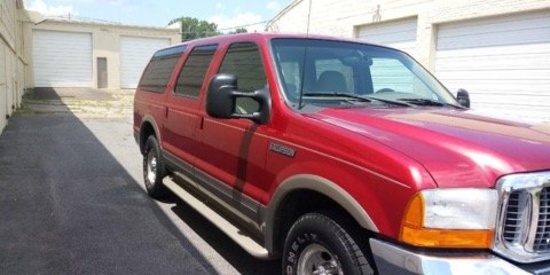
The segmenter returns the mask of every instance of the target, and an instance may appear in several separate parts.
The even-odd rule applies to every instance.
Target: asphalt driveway
[[[277,274],[280,270],[280,263],[259,261],[250,256],[183,202],[175,198],[164,202],[155,201],[146,196],[141,179],[141,157],[131,132],[131,110],[110,113],[107,109],[118,104],[97,104],[94,117],[89,111],[79,113],[70,108],[71,103],[57,99],[46,102],[35,98],[27,102],[27,108],[12,117],[0,138],[0,274]],[[130,100],[131,96],[124,95],[122,100]],[[89,101],[81,104],[89,106]]]

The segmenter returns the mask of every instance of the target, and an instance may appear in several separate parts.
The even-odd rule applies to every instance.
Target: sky
[[[29,10],[37,11],[47,16],[62,16],[67,17],[69,13],[74,18],[88,20],[93,20],[134,25],[165,27],[171,19],[187,16],[216,23],[219,30],[225,32],[230,31],[235,27],[245,26],[250,31],[262,31],[265,27],[265,21],[269,20],[289,4],[293,0],[232,0],[228,1],[218,0],[90,0],[25,0],[25,7]]]

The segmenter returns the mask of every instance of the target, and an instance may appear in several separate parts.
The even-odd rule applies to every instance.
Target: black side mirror
[[[240,118],[249,119],[259,124],[266,124],[269,120],[271,105],[271,99],[268,87],[258,90],[251,93],[241,92],[238,91],[237,78],[231,74],[217,74],[210,80],[207,93],[206,104],[206,111],[211,117],[223,119]],[[260,106],[259,111],[249,114],[240,114],[235,112],[236,106],[237,98],[250,98],[257,102]]]
[[[468,91],[467,91],[463,89],[459,89],[457,92],[457,101],[460,102],[458,103],[464,107],[469,108],[470,108],[470,99]]]

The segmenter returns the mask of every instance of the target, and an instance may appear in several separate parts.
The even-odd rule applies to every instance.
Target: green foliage
[[[179,17],[181,18],[176,18],[170,21],[169,25],[177,22],[181,22],[182,41],[186,41],[199,38],[219,35],[221,33],[217,29],[217,24],[195,18],[189,17]]]
[[[246,33],[248,32],[246,28],[244,28],[240,27],[242,28],[238,28],[232,33]]]

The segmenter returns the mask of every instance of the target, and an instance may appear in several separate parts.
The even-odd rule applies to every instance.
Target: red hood
[[[410,108],[380,109],[354,108],[352,109],[325,109],[317,113],[309,114],[307,116],[356,133],[389,146],[416,160],[426,168],[440,187],[457,187],[478,186],[493,187],[498,177],[510,173],[550,169],[550,125],[535,125],[519,123],[479,116],[472,112],[447,109],[414,109]]]

